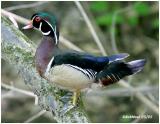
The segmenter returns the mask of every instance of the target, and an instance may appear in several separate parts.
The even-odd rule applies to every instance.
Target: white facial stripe
[[[51,67],[51,65],[54,59],[54,55],[48,64],[45,72],[45,75],[48,73]]]
[[[47,31],[49,32],[42,32],[43,35],[49,35],[51,31]]]
[[[40,22],[39,29],[41,32],[42,23],[43,22]]]
[[[36,15],[32,18],[32,22],[34,19],[37,15]]]
[[[58,41],[56,31],[56,27],[55,25],[55,30],[50,23],[48,21],[44,20],[52,29],[54,33],[55,39],[55,44],[58,44]]]
[[[55,39],[56,45],[58,43],[56,31],[56,25],[55,27],[55,32],[54,30]]]

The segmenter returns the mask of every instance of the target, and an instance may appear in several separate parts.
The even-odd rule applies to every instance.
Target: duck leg
[[[75,107],[77,104],[77,103],[80,93],[79,91],[75,91],[73,94],[73,99],[72,103]]]

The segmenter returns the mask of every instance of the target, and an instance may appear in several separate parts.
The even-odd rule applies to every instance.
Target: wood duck
[[[25,29],[29,29],[33,28],[37,29],[42,32],[43,36],[42,40],[38,47],[36,51],[35,58],[35,60],[36,68],[41,77],[45,78],[46,79],[50,82],[55,84],[61,88],[74,92],[73,99],[73,105],[76,105],[77,97],[81,90],[88,88],[89,88],[94,84],[106,86],[117,82],[121,79],[127,76],[132,75],[142,70],[146,62],[146,60],[144,59],[136,60],[129,62],[125,62],[121,60],[125,59],[129,55],[125,53],[123,53],[110,56],[99,56],[101,57],[91,55],[86,53],[75,51],[65,51],[58,48],[59,38],[59,31],[57,21],[54,15],[48,13],[42,12],[34,14],[31,18],[31,22],[26,26],[22,28]]]

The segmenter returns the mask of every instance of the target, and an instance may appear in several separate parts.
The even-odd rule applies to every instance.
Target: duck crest
[[[54,51],[57,47],[54,42],[54,39],[52,37],[48,36],[43,36],[42,42],[40,43],[36,51],[35,58],[36,67],[41,76],[44,77],[44,75],[43,75],[45,72],[48,64],[52,58],[53,56]]]

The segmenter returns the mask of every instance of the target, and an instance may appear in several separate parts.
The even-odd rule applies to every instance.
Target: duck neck
[[[35,59],[36,67],[40,75],[43,77],[48,65],[48,64],[52,58],[54,53],[54,50],[58,48],[54,41],[54,38],[53,38],[49,36],[43,36],[42,40],[38,47],[36,51]]]

